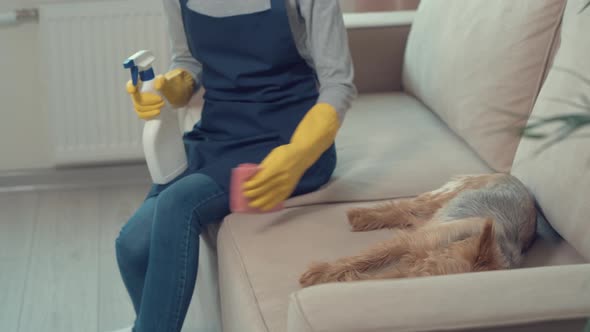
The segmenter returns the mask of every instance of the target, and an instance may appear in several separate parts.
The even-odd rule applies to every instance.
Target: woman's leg
[[[116,241],[116,257],[122,279],[132,301],[136,314],[139,313],[139,309],[141,301],[148,261],[151,233],[152,228],[156,197],[152,197],[144,201],[142,205],[122,228]]]
[[[181,330],[193,293],[197,275],[199,248],[199,234],[207,224],[220,222],[229,212],[229,204],[228,195],[210,177],[200,174],[193,174],[179,180],[160,193],[156,201],[146,278],[139,312],[134,329],[137,332],[177,332]]]

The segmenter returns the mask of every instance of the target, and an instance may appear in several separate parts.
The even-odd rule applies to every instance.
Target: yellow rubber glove
[[[154,84],[154,88],[162,93],[164,96],[173,107],[178,107],[185,106],[189,101],[192,95],[194,89],[195,83],[190,73],[182,69],[175,69],[163,75],[158,75],[155,79]],[[141,94],[137,87],[133,85],[131,80],[127,82],[127,91],[131,96],[135,110],[139,117],[147,120],[159,115],[161,109],[165,104],[163,98],[157,94],[145,92]]]
[[[314,106],[305,116],[297,127],[289,143],[273,149],[260,165],[261,170],[250,180],[245,183],[243,187],[245,197],[250,198],[250,206],[265,211],[270,210],[288,198],[295,189],[306,170],[310,168],[329,147],[333,144],[340,125],[339,117],[334,107],[328,104],[321,103]]]
[[[134,86],[131,80],[127,82],[126,90],[131,96],[134,106],[135,111],[140,118],[146,120],[150,119],[159,115],[161,108],[165,105],[164,101],[162,97],[156,94],[144,92],[145,93],[140,93],[135,85]]]
[[[155,77],[154,88],[162,93],[164,96],[173,107],[182,107],[188,104],[192,96],[196,84],[191,74],[186,70],[178,68],[170,71],[164,75],[159,75]]]

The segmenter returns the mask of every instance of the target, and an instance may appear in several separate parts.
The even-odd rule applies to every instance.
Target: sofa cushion
[[[345,213],[347,209],[376,203],[356,203],[334,204],[290,208],[276,213],[261,215],[231,215],[222,224],[218,239],[220,287],[224,332],[257,332],[261,331],[286,332],[289,295],[293,292],[299,290],[298,280],[310,262],[336,259],[343,256],[354,255],[380,241],[386,240],[396,233],[391,230],[383,230],[359,233],[350,232]],[[553,239],[543,236],[535,245],[532,250],[537,252],[533,260],[526,260],[526,266],[534,266],[534,262],[544,264],[550,261],[552,265],[559,265],[584,262],[567,244],[561,245]],[[536,251],[538,243],[544,246]]]
[[[506,271],[494,271],[444,276],[425,277],[393,281],[387,280],[341,284],[327,284],[306,288],[291,295],[289,310],[288,332],[484,332],[583,332],[590,315],[590,263],[564,266],[535,268]]]
[[[383,199],[415,195],[420,192],[433,189],[443,184],[452,175],[463,173],[487,173],[491,171],[479,157],[434,114],[414,98],[402,93],[361,95],[353,104],[345,120],[336,140],[338,155],[338,163],[331,182],[320,191],[288,200],[286,206],[292,206],[330,202],[341,202]]]
[[[343,207],[338,204],[289,208],[277,213],[261,215],[230,215],[223,223],[218,236],[219,269],[223,327],[226,332],[286,331],[288,298],[290,293],[300,288],[298,284],[298,278],[312,259],[331,259],[341,255],[350,255],[378,240],[383,240],[390,236],[391,231],[381,231],[366,233],[351,233],[348,229]]]
[[[526,117],[530,112],[542,80],[565,1],[561,0],[535,0],[501,1],[477,0],[452,1],[422,0],[410,34],[406,51],[403,78],[404,88],[423,102],[434,111],[456,132],[467,141],[492,168],[499,171],[509,171],[519,141],[505,131],[498,130],[519,121],[517,117],[509,116],[506,111]]]
[[[527,252],[522,264],[523,267],[533,267],[544,266],[565,265],[585,263],[588,262],[572,245],[562,238],[550,224],[540,214],[537,223],[537,235],[534,244]]]
[[[513,174],[522,180],[534,194],[547,219],[557,231],[584,256],[590,259],[590,206],[589,202],[590,190],[590,126],[580,129],[571,137],[544,149],[540,149],[555,137],[557,127],[553,125],[546,128],[540,128],[540,132],[550,134],[548,138],[540,140],[522,139],[517,152]],[[588,57],[590,53],[590,39],[588,35],[590,28],[590,8],[578,14],[585,0],[569,0],[563,22],[561,36],[561,44],[532,113],[531,123],[546,117],[569,114],[590,114],[590,61]]]

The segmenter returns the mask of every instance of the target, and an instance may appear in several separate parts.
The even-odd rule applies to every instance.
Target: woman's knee
[[[192,226],[193,232],[200,233],[200,225],[197,219],[193,226],[191,222],[193,218],[194,208],[191,203],[191,194],[186,186],[182,186],[178,182],[166,190],[160,193],[156,203],[154,225],[154,239],[178,239]],[[197,191],[199,188],[192,188],[193,191]]]
[[[120,265],[132,268],[142,266],[147,264],[149,253],[149,241],[145,241],[144,239],[137,238],[128,233],[126,234],[120,234],[115,243],[117,259]]]
[[[155,211],[155,229],[159,228],[158,224],[164,223],[170,232],[174,228],[186,229],[187,226],[192,227],[199,234],[203,223],[210,223],[210,216],[217,214],[221,216],[225,214],[228,209],[225,197],[228,196],[213,180],[206,176],[201,174],[193,174],[179,180],[171,186],[159,194],[157,199]]]
[[[132,269],[147,265],[149,253],[149,242],[135,237],[128,233],[120,233],[115,242],[116,255],[119,266],[123,268],[130,268]]]
[[[133,267],[143,266],[147,264],[150,243],[151,231],[153,220],[154,201],[147,201],[129,220],[121,230],[115,242],[116,255],[120,266]]]

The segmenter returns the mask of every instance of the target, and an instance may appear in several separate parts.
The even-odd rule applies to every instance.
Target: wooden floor
[[[148,185],[127,185],[14,192],[0,192],[0,332],[103,332],[117,329],[130,325],[134,317],[132,308],[120,278],[115,259],[114,241],[122,225],[140,204],[148,190]],[[199,323],[191,310],[183,331],[206,332],[198,327]]]

